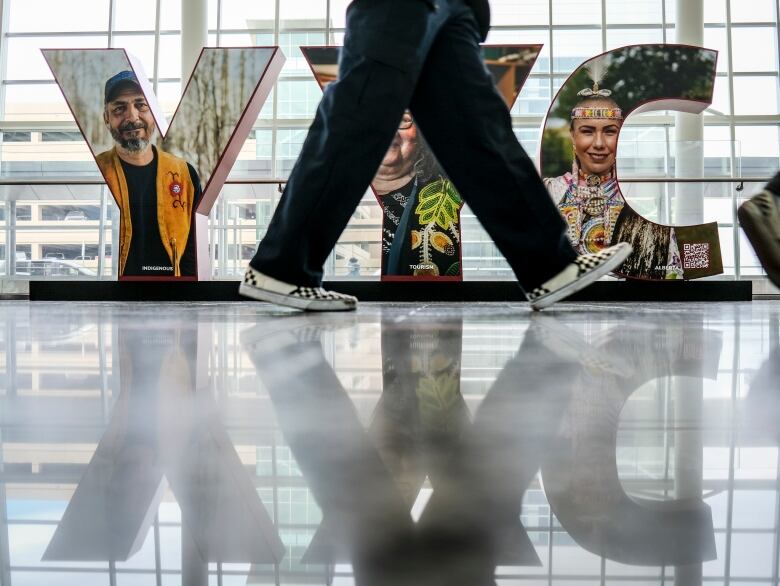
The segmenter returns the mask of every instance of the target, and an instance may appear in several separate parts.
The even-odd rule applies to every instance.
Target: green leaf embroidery
[[[419,216],[420,225],[427,225],[434,222],[444,230],[448,230],[452,224],[457,224],[458,212],[462,204],[462,199],[452,183],[444,178],[441,178],[422,189],[419,195],[419,203],[414,212]]]
[[[419,405],[422,421],[430,427],[443,430],[449,429],[455,416],[460,412],[459,407],[462,401],[462,397],[460,393],[460,382],[450,372],[439,375],[431,375],[420,380],[416,392],[419,399]]]

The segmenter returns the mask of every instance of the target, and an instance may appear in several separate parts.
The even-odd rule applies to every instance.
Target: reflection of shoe
[[[287,307],[309,311],[347,311],[356,310],[358,300],[354,297],[326,290],[320,287],[307,287],[290,284],[274,279],[248,266],[239,290],[239,294],[252,299],[268,302]]]
[[[768,191],[764,190],[741,205],[738,211],[738,217],[741,225],[770,279],[776,286],[780,287],[780,208],[777,201],[777,196]]]
[[[558,274],[528,294],[528,298],[532,308],[536,310],[544,309],[586,287],[598,279],[620,266],[632,252],[631,244],[626,243],[620,243],[593,254],[586,254],[578,256],[575,261]]]
[[[551,314],[534,314],[527,333],[535,335],[544,347],[559,358],[561,363],[566,362],[574,362],[580,364],[591,372],[629,378],[634,375],[634,369],[626,360],[619,356],[608,353],[588,342],[582,334],[562,323]]]

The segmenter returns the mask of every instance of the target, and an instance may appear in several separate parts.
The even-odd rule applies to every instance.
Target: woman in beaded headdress
[[[545,183],[567,224],[571,242],[580,254],[596,252],[613,244],[613,238],[618,231],[633,246],[640,270],[633,275],[644,279],[651,275],[658,279],[677,279],[685,277],[674,228],[669,228],[647,222],[627,205],[618,185],[615,168],[618,136],[624,120],[623,112],[611,95],[611,90],[599,87],[607,70],[603,61],[596,61],[587,68],[594,85],[578,92],[580,100],[572,110],[569,129],[573,147],[573,163],[571,172],[559,177],[545,179]],[[655,246],[648,246],[648,242],[655,242]]]
[[[545,184],[568,224],[570,240],[580,254],[593,253],[610,246],[616,221],[625,204],[623,197],[618,188],[615,169],[618,136],[623,123],[623,115],[620,107],[611,97],[611,90],[599,87],[607,68],[598,63],[588,68],[594,85],[577,93],[581,98],[571,112],[570,133],[573,146],[573,167],[571,172],[559,177],[545,179]]]

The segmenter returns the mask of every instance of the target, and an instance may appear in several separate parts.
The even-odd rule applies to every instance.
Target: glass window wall
[[[14,269],[13,251],[31,255],[29,261],[45,260],[45,249],[65,246],[83,248],[83,255],[62,250],[63,260],[74,261],[97,246],[100,267],[86,266],[100,278],[113,278],[111,258],[105,252],[116,245],[111,219],[117,215],[112,199],[101,201],[100,190],[67,184],[68,179],[99,179],[95,164],[38,49],[46,47],[124,47],[139,57],[152,80],[165,111],[172,114],[180,97],[181,0],[80,0],[77,19],[71,5],[53,0],[0,0],[0,179],[62,179],[62,186],[3,186],[3,207],[34,209],[34,220],[0,221],[1,277],[29,278]],[[284,70],[232,172],[231,178],[273,180],[274,184],[229,185],[212,213],[210,235],[215,278],[236,279],[261,234],[278,198],[277,184],[289,175],[321,96],[299,46],[342,43],[347,0],[258,0],[249,4],[236,0],[208,0],[210,42],[221,46],[280,45],[287,58]],[[778,79],[778,0],[704,0],[705,46],[720,50],[715,97],[705,116],[705,177],[769,178],[780,166],[780,95]],[[533,158],[538,148],[539,130],[553,96],[579,63],[607,50],[634,43],[675,41],[676,0],[492,0],[494,24],[488,43],[544,43],[544,48],[512,112],[516,134]],[[662,179],[674,177],[674,112],[659,112],[630,118],[622,137],[619,163],[621,179],[640,176]],[[758,180],[737,191],[738,183],[704,184],[704,218],[717,217],[727,238],[722,241],[727,277],[758,277],[762,274],[751,249],[735,233],[733,205],[757,190]],[[360,278],[378,279],[381,217],[375,199],[368,193],[327,267],[328,278],[347,276],[347,259],[356,254],[361,261]],[[468,209],[463,210],[464,272],[466,279],[511,277],[508,268]],[[62,206],[83,190],[98,194],[83,204],[106,211],[79,227],[74,219],[43,219],[42,208]],[[647,192],[646,208],[663,211],[663,200],[675,187],[659,184]],[[248,218],[244,210],[261,210]]]

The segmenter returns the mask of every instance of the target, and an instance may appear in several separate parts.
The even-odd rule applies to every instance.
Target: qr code
[[[683,263],[684,269],[707,269],[710,265],[710,243],[685,243],[683,250]]]

